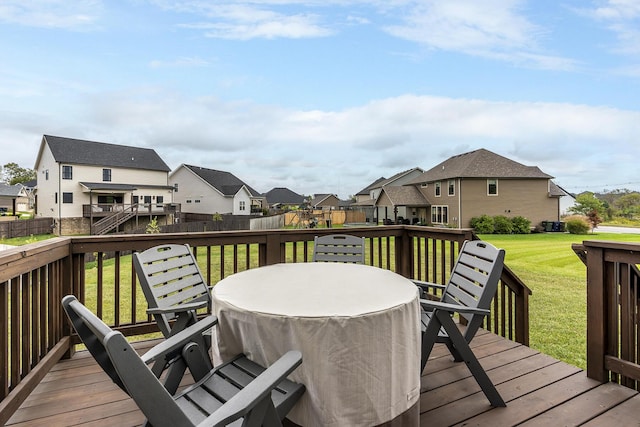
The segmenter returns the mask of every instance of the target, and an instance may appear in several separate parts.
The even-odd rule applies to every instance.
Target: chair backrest
[[[155,308],[167,309],[181,304],[194,302],[207,301],[210,309],[211,299],[210,290],[205,281],[198,266],[197,261],[188,244],[182,245],[168,244],[153,247],[141,252],[133,253],[133,260],[137,276],[150,309]],[[154,314],[155,319],[164,335],[169,337],[171,328],[169,322],[176,316],[172,313],[168,314]]]
[[[312,260],[314,262],[339,262],[364,264],[365,258],[365,242],[364,237],[360,237],[343,234],[333,234],[335,235],[316,236],[314,240],[314,250]]]
[[[495,294],[503,270],[505,251],[483,241],[478,240],[464,242],[451,273],[450,278],[445,288],[442,298],[442,302],[453,303],[475,308],[490,309],[491,302]],[[465,337],[473,336],[482,323],[485,316],[460,313],[468,322]]]
[[[72,295],[66,295],[62,301],[62,305],[74,328],[94,358],[102,368],[119,387],[132,397],[145,416],[154,424],[161,425],[176,425],[187,426],[193,424],[174,401],[172,397],[143,361],[121,333],[110,328],[82,304]]]

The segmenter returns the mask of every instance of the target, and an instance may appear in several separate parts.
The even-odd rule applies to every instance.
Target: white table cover
[[[302,351],[303,363],[289,378],[305,385],[308,390],[287,418],[302,426],[371,426],[390,421],[417,403],[420,393],[420,310],[416,286],[406,278],[389,271],[369,266],[334,263],[295,263],[274,265],[245,271],[225,278],[213,288],[213,304],[220,323],[216,329],[218,357],[225,360],[241,352],[260,364],[269,365],[289,349]]]

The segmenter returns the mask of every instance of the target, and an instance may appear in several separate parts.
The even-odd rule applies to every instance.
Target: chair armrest
[[[164,341],[152,348],[143,355],[141,357],[145,364],[149,364],[164,357],[169,354],[182,351],[182,348],[188,343],[192,341],[194,336],[199,336],[205,331],[216,325],[218,321],[217,317],[212,315],[201,320],[189,327],[168,338]]]
[[[219,426],[226,425],[239,418],[245,415],[265,398],[270,398],[271,391],[302,363],[302,354],[298,351],[288,351],[273,364],[230,399],[222,406],[202,422],[198,426]]]
[[[179,313],[204,308],[208,305],[207,301],[198,301],[200,302],[182,304],[165,308],[151,308],[147,309],[147,314],[158,314],[175,313]]]
[[[490,310],[463,306],[463,305],[447,303],[439,301],[428,300],[424,299],[420,299],[420,305],[427,311],[431,311],[435,309],[441,309],[450,312],[468,313],[475,314],[481,314],[486,315],[490,314]]]
[[[445,289],[445,285],[429,282],[412,279],[410,280],[416,285],[421,288],[425,291],[430,288],[439,289]]]

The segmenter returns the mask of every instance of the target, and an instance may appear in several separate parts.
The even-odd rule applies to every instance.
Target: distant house
[[[174,188],[174,200],[181,205],[182,212],[209,214],[219,213],[224,214],[242,215],[259,214],[267,206],[265,197],[231,173],[197,166],[182,164],[169,175],[169,182]]]
[[[112,144],[47,135],[43,135],[34,169],[37,174],[36,215],[40,217],[54,217],[57,221],[59,234],[105,233],[121,227],[135,229],[141,225],[138,220],[140,214],[164,216],[167,222],[174,212],[166,208],[172,204],[172,188],[168,183],[169,167],[153,149]],[[112,221],[110,226],[106,217],[111,217]],[[100,221],[105,227],[95,225]]]
[[[414,210],[412,205],[405,205],[403,201],[396,205],[389,199],[388,194],[382,198],[383,189],[391,187],[401,187],[422,175],[425,170],[417,167],[397,173],[389,178],[379,178],[356,194],[356,201],[350,205],[354,209],[364,211],[366,216],[367,222],[375,222],[394,221],[397,217],[406,218],[411,222],[418,222],[413,220],[416,216],[413,215]],[[414,190],[407,190],[401,193],[407,195]],[[415,197],[411,197],[408,202],[412,203]],[[396,196],[399,196],[400,192],[395,192]]]
[[[576,197],[570,193],[560,186],[552,182],[551,185],[551,193],[559,196],[559,211],[560,217],[571,214],[568,210],[576,205]]]
[[[552,177],[534,166],[526,166],[485,149],[473,151],[453,156],[425,172],[410,183],[418,188],[428,202],[428,207],[415,210],[421,220],[436,225],[444,225],[460,228],[469,227],[471,218],[485,214],[490,216],[503,215],[508,217],[521,216],[531,220],[533,227],[546,220],[559,221],[559,194],[553,190]]]
[[[336,195],[332,194],[314,194],[312,199],[309,202],[309,208],[317,210],[336,210],[341,208],[345,205]]]
[[[6,212],[16,213],[16,212],[28,210],[28,194],[23,184],[10,185],[5,183],[0,183],[0,207],[6,208]]]
[[[285,187],[277,187],[263,194],[270,208],[279,209],[283,209],[289,207],[299,207],[305,203],[305,197]]]

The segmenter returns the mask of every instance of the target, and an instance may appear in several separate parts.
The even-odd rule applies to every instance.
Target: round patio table
[[[417,287],[409,280],[393,272],[365,265],[334,263],[291,263],[252,269],[229,276],[216,284],[212,292],[214,311],[220,321],[214,333],[217,337],[217,355],[222,361],[241,352],[255,362],[268,366],[287,350],[294,349],[302,351],[303,363],[289,378],[306,385],[306,392],[287,417],[301,426],[372,426],[391,421],[417,404],[420,393],[420,311]]]

